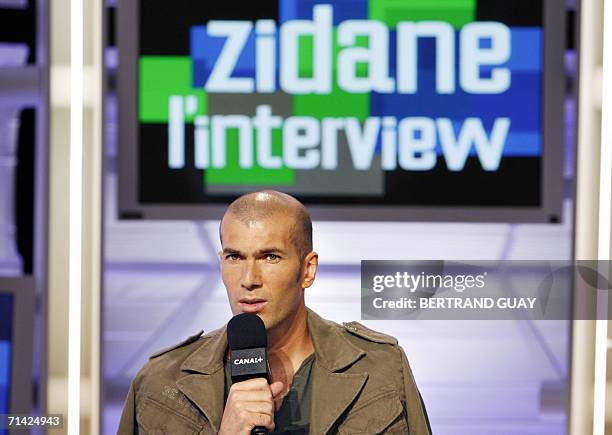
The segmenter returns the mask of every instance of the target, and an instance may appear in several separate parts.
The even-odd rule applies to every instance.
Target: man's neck
[[[307,323],[307,311],[305,306],[302,306],[293,317],[287,320],[286,324],[278,325],[274,331],[268,331],[268,353],[271,355],[282,355],[286,358],[289,358],[296,366],[296,370],[304,359],[313,352],[313,346],[311,337]]]
[[[303,306],[290,321],[289,325],[279,325],[278,332],[274,331],[268,331],[268,351],[273,381],[279,380],[285,384],[286,389],[288,389],[293,380],[293,376],[307,356],[308,357],[312,353],[314,349],[307,323],[307,310]]]

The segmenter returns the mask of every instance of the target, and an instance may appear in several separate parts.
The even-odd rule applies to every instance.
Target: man
[[[234,315],[245,312],[256,313],[263,321],[267,332],[271,385],[262,377],[232,384],[227,362],[227,342],[225,326],[202,337],[200,333],[175,346],[154,354],[132,382],[119,427],[119,433],[218,434],[248,435],[255,426],[264,426],[272,433],[284,434],[373,433],[397,433],[415,435],[431,434],[425,409],[404,353],[394,338],[368,329],[355,322],[340,325],[323,319],[305,306],[303,290],[313,285],[318,265],[318,254],[312,250],[312,226],[309,214],[303,205],[291,196],[276,191],[261,191],[241,196],[229,206],[220,225],[221,246],[220,259],[222,277]]]

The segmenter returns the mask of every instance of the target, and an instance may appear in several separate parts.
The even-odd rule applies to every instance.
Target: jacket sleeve
[[[410,435],[431,435],[432,433],[425,405],[419,392],[416,384],[405,353],[401,347],[399,347],[402,360],[402,371],[406,401],[406,407],[409,431]]]
[[[138,435],[138,426],[136,420],[136,406],[135,399],[134,382],[132,382],[126,399],[120,422],[117,432],[118,435]]]

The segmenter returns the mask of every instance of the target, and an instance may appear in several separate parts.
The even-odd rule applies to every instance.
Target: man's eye
[[[266,260],[272,261],[276,261],[280,259],[280,256],[279,256],[275,254],[266,254]]]
[[[240,256],[237,254],[229,254],[225,257],[227,260],[236,261],[240,259]]]

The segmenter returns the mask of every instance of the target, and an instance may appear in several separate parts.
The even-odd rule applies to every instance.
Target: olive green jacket
[[[375,434],[379,433],[421,435],[431,435],[425,407],[420,396],[405,354],[395,338],[371,330],[355,322],[340,324],[325,320],[309,309],[308,324],[315,350],[310,425],[310,433],[318,435],[335,434]],[[227,349],[226,326],[201,337],[201,332],[180,344],[154,354],[133,380],[126,401],[118,431],[120,435],[141,434],[213,434],[218,432],[224,408],[224,357]]]

